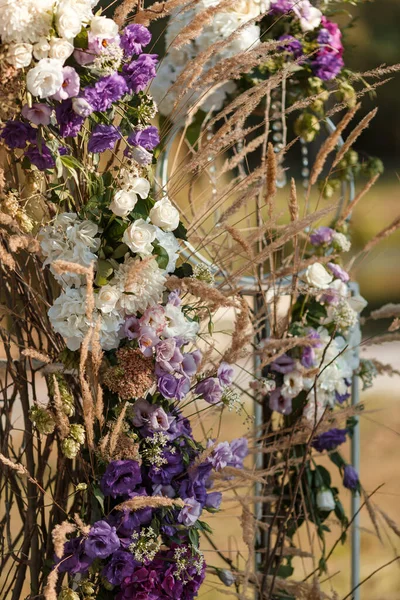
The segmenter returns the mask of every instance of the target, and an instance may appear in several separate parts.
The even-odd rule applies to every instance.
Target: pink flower
[[[157,335],[160,335],[166,326],[166,321],[164,308],[160,305],[154,305],[156,306],[149,307],[144,313],[140,320],[140,324],[149,326],[153,328]]]
[[[60,88],[52,97],[53,99],[61,101],[77,96],[79,92],[80,88],[80,79],[78,74],[73,67],[67,66],[63,68],[63,75],[64,79],[63,83]]]
[[[51,107],[41,103],[34,103],[31,108],[27,103],[22,109],[22,113],[23,117],[36,125],[49,125],[52,111]]]

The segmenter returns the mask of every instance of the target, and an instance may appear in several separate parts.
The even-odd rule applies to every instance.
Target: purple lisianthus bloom
[[[278,39],[282,40],[286,40],[286,43],[279,47],[280,50],[287,52],[292,54],[294,58],[300,58],[303,54],[303,48],[301,42],[293,36],[288,34],[284,34]]]
[[[217,375],[219,382],[222,386],[227,386],[231,384],[233,380],[234,372],[234,370],[232,366],[225,362],[221,362],[221,363],[218,368]]]
[[[8,147],[12,149],[19,148],[21,149],[25,148],[28,142],[32,143],[36,141],[36,130],[30,125],[21,121],[8,120],[2,130],[0,137],[4,140]]]
[[[167,338],[159,343],[156,347],[156,360],[159,366],[162,370],[166,372],[171,373],[179,369],[183,360],[183,356],[177,345],[177,342],[175,338]]]
[[[332,429],[317,436],[312,445],[318,452],[322,452],[324,450],[330,451],[333,450],[346,441],[346,436],[349,430],[345,429],[332,428]]]
[[[158,406],[153,406],[153,410],[150,412],[149,419],[149,428],[153,431],[168,431],[170,424],[170,420],[167,414],[162,407]]]
[[[58,149],[58,152],[60,156],[64,156],[69,154],[70,152],[68,148],[64,146],[60,146]]]
[[[120,495],[130,495],[135,489],[137,485],[141,483],[142,479],[140,470],[140,466],[138,462],[133,460],[116,460],[109,463],[105,472],[101,479],[100,486],[105,496],[111,496],[115,498]]]
[[[202,507],[200,503],[194,498],[186,498],[185,501],[185,506],[181,510],[178,516],[178,521],[188,527],[192,526],[198,519],[202,511]]]
[[[144,47],[150,43],[151,39],[151,34],[147,28],[142,25],[138,24],[131,24],[126,27],[121,35],[120,44],[123,49],[126,56],[130,56],[133,54],[137,55],[142,53]]]
[[[341,404],[350,398],[350,393],[347,392],[343,394],[339,394],[336,390],[335,392],[335,396],[336,400],[339,404]]]
[[[332,242],[333,236],[335,232],[331,227],[322,226],[313,231],[313,232],[310,236],[310,243],[315,246],[318,246],[328,244]]]
[[[107,520],[116,530],[122,548],[128,548],[132,541],[132,534],[137,531],[143,526],[150,524],[152,518],[153,512],[150,506],[136,511],[122,510],[114,511],[108,516]],[[138,493],[134,493],[131,497],[143,496],[147,495],[144,488],[139,488]]]
[[[159,343],[160,339],[152,328],[148,326],[144,326],[140,328],[140,332],[138,338],[138,344],[140,349],[144,356],[149,357],[153,356],[153,348]]]
[[[127,317],[123,326],[123,331],[125,336],[129,339],[136,339],[139,335],[140,327],[140,323],[138,318],[134,316],[131,316]]]
[[[51,114],[53,110],[52,107],[42,103],[33,103],[31,107],[27,104],[24,105],[21,112],[22,116],[36,125],[48,125],[50,122]]]
[[[195,388],[195,393],[202,397],[205,401],[211,404],[216,404],[220,402],[222,398],[222,389],[218,379],[209,377],[204,379],[197,384]]]
[[[232,456],[228,466],[232,466],[236,468],[243,468],[243,462],[249,452],[248,447],[248,440],[243,437],[236,439],[232,441],[230,445]]]
[[[159,133],[157,127],[153,126],[150,126],[144,129],[137,129],[129,135],[128,139],[128,143],[133,146],[139,146],[146,149],[150,151],[154,149],[160,142]]]
[[[292,399],[283,397],[280,392],[280,388],[278,388],[272,392],[271,392],[269,400],[269,408],[274,411],[278,412],[282,414],[290,414],[292,411]]]
[[[47,169],[52,169],[55,165],[55,161],[48,147],[43,143],[40,148],[36,145],[31,145],[25,153],[25,155],[30,161],[34,165],[40,170],[43,171]]]
[[[184,399],[186,397],[190,390],[190,378],[184,376],[178,379],[178,383],[176,391],[176,399],[180,401]]]
[[[332,52],[327,52],[323,50],[318,52],[316,57],[312,64],[312,68],[315,75],[324,81],[329,81],[336,77],[340,72],[344,66],[344,61],[340,54]]]
[[[212,492],[207,494],[205,506],[207,508],[218,510],[220,507],[222,499],[222,493],[220,492]]]
[[[149,423],[150,415],[154,409],[154,406],[145,399],[141,398],[134,403],[133,408],[133,415],[132,422],[135,427],[142,427]]]
[[[158,378],[157,385],[159,392],[165,397],[163,398],[172,399],[176,397],[178,383],[178,379],[169,373],[165,373],[165,374]]]
[[[197,356],[194,352],[189,353],[184,353],[183,358],[181,365],[182,372],[188,377],[192,377],[196,374],[198,366]]]
[[[357,471],[350,465],[346,465],[344,469],[343,480],[343,486],[353,491],[357,490],[359,486],[359,477]]]
[[[280,356],[271,363],[271,370],[278,372],[282,374],[287,374],[294,370],[295,365],[295,361],[291,357],[286,354],[283,354]]]
[[[90,137],[88,144],[88,151],[94,153],[99,153],[109,150],[113,149],[117,140],[121,138],[121,135],[118,128],[108,125],[98,124],[94,129]]]
[[[74,68],[66,65],[63,69],[63,75],[64,79],[63,83],[58,91],[52,97],[52,99],[60,101],[77,96],[79,92],[80,88],[80,79],[78,74]]]
[[[293,4],[294,4],[296,0],[275,0],[271,6],[271,12],[276,14],[280,14],[287,13],[293,8]]]
[[[173,290],[168,296],[168,303],[173,305],[174,306],[178,307],[181,305],[181,301],[180,294],[179,290]]]
[[[67,541],[64,545],[64,553],[62,559],[59,560],[58,565],[58,572],[62,573],[67,572],[71,574],[82,573],[86,572],[94,560],[86,553],[85,546],[85,541],[83,537],[78,537]]]
[[[84,99],[92,106],[95,111],[103,112],[109,109],[117,101],[121,99],[128,90],[125,78],[115,72],[114,74],[100,78],[94,86],[85,88],[83,95]]]
[[[87,538],[85,542],[85,550],[87,555],[93,559],[99,558],[102,559],[106,558],[119,549],[120,543],[115,527],[110,526],[106,521],[102,520],[97,522],[91,527]]]
[[[156,66],[158,62],[158,56],[154,54],[141,54],[137,59],[128,64],[124,64],[122,71],[127,85],[130,92],[137,93],[144,90],[152,79],[156,76]]]
[[[147,474],[152,484],[170,485],[172,479],[184,472],[185,470],[181,454],[178,452],[172,452],[169,450],[164,450],[162,457],[167,461],[159,467],[152,466]]]
[[[133,557],[131,553],[123,550],[117,550],[112,556],[110,560],[103,570],[102,575],[113,585],[120,585],[124,579],[132,575],[135,567],[139,564]]]
[[[215,448],[210,456],[209,461],[214,469],[214,470],[218,471],[226,467],[232,460],[232,452],[230,444],[227,442],[220,442]]]
[[[349,281],[350,277],[348,273],[337,264],[335,263],[330,262],[326,264],[329,269],[333,274],[335,278],[339,279],[345,283]]]
[[[56,117],[57,121],[60,131],[61,137],[76,137],[81,129],[84,122],[84,118],[78,115],[73,109],[72,100],[68,99],[61,103],[56,106]]]

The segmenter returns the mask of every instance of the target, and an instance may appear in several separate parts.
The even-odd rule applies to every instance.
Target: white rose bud
[[[116,305],[119,299],[120,295],[117,288],[114,286],[108,285],[104,285],[99,291],[96,297],[96,306],[101,312],[106,314],[112,312]]]
[[[131,250],[133,252],[142,255],[150,255],[153,250],[151,243],[156,239],[156,228],[142,219],[138,219],[129,226],[125,231],[122,240]]]
[[[329,488],[321,488],[317,493],[316,500],[317,506],[319,510],[325,512],[329,512],[335,509],[335,501],[332,493]]]
[[[62,85],[64,80],[62,63],[58,60],[54,59],[42,59],[36,66],[28,72],[26,80],[28,90],[33,96],[37,96],[41,98],[46,98],[56,93]]]
[[[112,39],[118,35],[118,25],[111,19],[107,18],[103,16],[95,16],[92,20],[90,26],[91,32],[94,36],[106,39]]]
[[[76,37],[80,33],[82,26],[81,16],[79,14],[72,6],[67,3],[62,3],[59,7],[56,14],[55,22],[57,31],[60,37],[71,39]]]
[[[34,44],[33,49],[33,55],[37,61],[48,57],[50,49],[50,45],[47,39],[48,38],[42,37]]]
[[[50,50],[49,54],[50,58],[58,59],[64,63],[72,54],[74,50],[74,46],[68,40],[60,38],[51,38],[50,43]]]
[[[168,232],[174,231],[178,227],[179,223],[179,213],[177,209],[171,203],[168,198],[163,198],[155,203],[154,207],[150,211],[150,219],[153,224]]]
[[[8,51],[6,59],[7,59],[7,62],[17,69],[22,68],[29,66],[32,60],[32,45],[27,43],[18,43],[10,45]]]
[[[78,98],[72,98],[72,108],[75,113],[80,116],[85,118],[90,115],[93,111],[93,108],[89,102],[83,98],[76,97]]]
[[[305,275],[305,279],[310,286],[320,289],[326,289],[333,280],[333,276],[326,270],[322,264],[318,263],[314,263],[307,268]]]
[[[120,217],[125,217],[132,211],[136,204],[138,199],[137,194],[131,191],[119,190],[114,196],[113,200],[110,204],[110,210],[116,215]]]

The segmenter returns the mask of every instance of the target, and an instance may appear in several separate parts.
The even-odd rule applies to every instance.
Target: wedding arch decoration
[[[2,385],[2,446],[0,456],[5,515],[2,524],[9,549],[2,558],[1,593],[13,600],[26,597],[49,600],[195,598],[206,575],[239,596],[314,598],[331,552],[325,545],[326,519],[335,514],[343,543],[350,524],[328,470],[317,463],[324,451],[341,473],[344,487],[363,495],[369,510],[373,510],[356,473],[337,449],[356,427],[357,409],[347,403],[355,373],[369,386],[377,369],[393,374],[389,366],[358,360],[359,316],[366,303],[350,286],[345,257],[351,246],[348,219],[353,208],[378,178],[381,167],[376,160],[360,166],[351,147],[374,115],[374,110],[357,125],[338,149],[339,140],[359,110],[358,100],[374,83],[357,90],[349,84],[385,75],[390,69],[344,76],[340,30],[309,0],[264,3],[204,2],[119,3],[111,19],[91,0],[23,0],[19,5],[7,0],[0,7],[2,127],[0,195],[2,320],[1,336],[7,363]],[[299,199],[294,179],[287,185],[289,223],[279,223],[277,187],[283,181],[284,158],[288,150],[286,116],[298,110],[294,133],[306,144],[313,140],[326,116],[344,112],[321,146],[305,178],[306,200]],[[227,495],[239,505],[247,557],[234,560],[215,544],[206,515],[216,513]],[[203,426],[203,441],[199,441],[192,427],[210,414],[221,420],[228,410],[245,416],[252,396],[256,414],[263,413],[255,428],[228,442]],[[305,551],[295,545],[301,524],[314,525],[320,544],[315,566],[304,582],[297,581],[292,562]],[[152,49],[151,21],[170,16],[166,41],[171,47],[161,63]],[[362,170],[370,179],[347,203],[334,197],[338,184]],[[233,320],[228,340],[222,346],[215,330],[221,310],[229,310]],[[224,565],[205,564],[200,538],[207,539]],[[298,86],[288,105],[274,97],[285,93],[294,71]],[[257,358],[246,390],[238,380],[238,372],[249,371],[248,356]],[[397,228],[397,220],[367,244],[367,251]],[[256,304],[250,307],[242,281],[252,281]],[[282,20],[286,33],[265,34]],[[374,317],[398,315],[387,307]],[[9,523],[16,513],[21,518],[15,531]],[[339,94],[339,105],[324,104]],[[314,80],[333,81],[330,89]],[[253,467],[249,454],[258,457]]]

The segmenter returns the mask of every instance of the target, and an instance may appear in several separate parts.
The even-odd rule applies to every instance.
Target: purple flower
[[[136,60],[123,66],[123,75],[130,92],[137,93],[144,90],[152,79],[156,76],[156,66],[158,62],[158,57],[154,54],[141,54]]]
[[[103,112],[109,109],[117,101],[121,99],[128,90],[125,79],[120,74],[115,73],[113,74],[99,79],[93,87],[87,87],[84,91],[84,99],[92,106],[95,111]]]
[[[209,460],[213,468],[218,471],[226,467],[232,460],[232,452],[230,444],[227,442],[221,442],[216,446],[211,455]]]
[[[220,492],[212,492],[207,494],[206,499],[205,507],[213,509],[217,511],[220,507],[222,499],[222,493]]]
[[[314,74],[322,80],[325,81],[330,81],[339,74],[342,69],[344,64],[343,58],[339,54],[332,52],[327,52],[323,50],[319,52],[318,51],[315,61],[313,61],[312,66]]]
[[[176,399],[180,401],[184,399],[189,392],[190,390],[190,379],[184,376],[178,380],[178,383],[176,393]]]
[[[277,14],[281,14],[290,12],[290,10],[292,10],[295,0],[276,0],[272,6],[271,7],[271,12]]]
[[[145,425],[149,422],[150,415],[154,408],[147,400],[141,398],[134,403],[133,408],[133,415],[132,422],[135,427],[141,427]]]
[[[231,461],[230,459],[229,465],[238,468],[243,468],[243,462],[249,452],[248,447],[248,440],[242,437],[236,439],[232,441],[230,445],[232,456]]]
[[[53,157],[48,147],[44,144],[42,144],[40,149],[38,145],[31,145],[24,155],[30,160],[30,162],[34,165],[41,171],[55,167],[55,162]]]
[[[175,290],[171,292],[170,293],[168,297],[168,303],[173,305],[174,306],[178,307],[181,305],[181,301],[180,294],[179,290]]]
[[[91,528],[85,543],[85,549],[86,553],[90,558],[94,559],[98,558],[103,559],[109,556],[119,549],[120,543],[115,527],[110,526],[106,521],[102,520],[95,523]]]
[[[206,378],[201,381],[196,385],[195,389],[195,393],[203,397],[205,401],[211,404],[216,404],[220,402],[222,398],[222,389],[219,382],[218,378]]]
[[[274,411],[284,414],[290,414],[292,411],[292,399],[283,397],[280,392],[280,388],[275,389],[270,395],[269,404],[269,408]]]
[[[181,365],[182,372],[188,377],[192,377],[196,374],[198,367],[197,354],[194,352],[188,353],[184,353]]]
[[[0,136],[4,140],[8,147],[12,149],[19,148],[24,149],[28,142],[36,142],[36,131],[28,124],[21,121],[11,120],[6,122]]]
[[[225,362],[221,362],[218,369],[217,374],[219,382],[222,386],[227,386],[231,384],[233,380],[234,372],[234,370],[232,366]]]
[[[160,339],[152,328],[148,326],[144,326],[140,328],[140,332],[138,338],[138,344],[140,349],[144,356],[149,357],[153,356],[153,348],[159,343]]]
[[[115,126],[99,124],[94,129],[90,137],[88,144],[88,151],[94,153],[99,153],[109,150],[113,149],[117,140],[122,137],[119,131]]]
[[[123,32],[121,37],[120,44],[124,51],[126,56],[130,56],[133,54],[141,54],[143,47],[147,45],[151,40],[151,34],[148,29],[143,26],[139,24],[131,24],[126,27]]]
[[[329,451],[333,450],[346,441],[346,435],[349,431],[346,429],[341,429],[333,428],[328,431],[323,433],[316,437],[312,444],[315,449],[319,452],[325,450]]]
[[[132,534],[135,532],[140,530],[141,526],[150,524],[152,517],[152,509],[148,507],[133,512],[128,510],[118,511],[114,511],[108,518],[109,524],[115,527],[122,548],[128,548],[132,541]],[[147,495],[144,488],[139,488],[138,493],[132,494],[132,497],[143,496]]]
[[[350,465],[346,465],[344,469],[343,480],[343,486],[353,491],[357,490],[359,486],[359,477],[357,471]]]
[[[292,35],[285,34],[278,39],[283,40],[287,40],[287,42],[281,46],[279,46],[279,49],[285,52],[291,53],[294,58],[298,58],[303,55],[303,48],[301,42]]]
[[[341,404],[347,400],[350,396],[350,393],[339,394],[336,390],[335,392],[335,396],[336,400],[339,404]]]
[[[286,354],[283,354],[280,356],[271,363],[271,369],[282,374],[289,373],[294,370],[295,365],[295,361],[290,357]]]
[[[331,243],[334,235],[334,230],[329,227],[322,226],[313,231],[313,232],[310,236],[310,243],[315,246],[323,245]]]
[[[110,462],[101,480],[100,486],[105,496],[111,496],[115,498],[120,495],[130,495],[135,489],[138,484],[142,481],[139,462],[132,460],[117,460]]]
[[[128,139],[128,143],[133,146],[139,146],[146,149],[150,151],[154,149],[160,142],[159,133],[157,127],[150,126],[144,129],[137,129],[129,135]]]
[[[22,116],[36,125],[49,125],[50,121],[51,114],[53,110],[50,106],[40,103],[33,103],[31,107],[27,104],[24,105],[21,112]]]
[[[338,25],[328,19],[324,16],[322,16],[321,23],[322,28],[319,33],[317,40],[321,45],[323,44],[328,46],[327,50],[335,52],[338,54],[342,55],[344,50],[341,39],[342,35]]]
[[[134,569],[138,564],[133,557],[131,553],[123,550],[117,550],[112,556],[110,560],[103,570],[102,575],[113,585],[120,585],[125,578],[130,577],[133,573]]]
[[[153,410],[150,412],[149,419],[149,428],[153,431],[161,431],[159,430],[168,431],[170,424],[170,420],[168,416],[165,412],[163,408],[159,406],[152,406]]]
[[[336,263],[328,262],[327,266],[333,274],[335,278],[339,279],[345,283],[349,281],[350,277],[348,273],[338,265]]]
[[[188,527],[192,526],[198,519],[202,511],[202,507],[200,503],[194,498],[186,498],[185,501],[185,506],[181,510],[178,516],[178,521],[184,525]]]
[[[169,373],[165,373],[165,374],[158,378],[157,385],[159,391],[163,396],[164,398],[171,399],[175,398],[176,396],[178,384],[178,379]]]
[[[171,373],[179,369],[183,360],[183,356],[177,345],[175,338],[167,338],[159,343],[156,347],[156,360],[159,366],[165,371]]]
[[[305,346],[307,347],[303,347],[302,352],[301,361],[300,361],[303,366],[308,369],[312,368],[315,364],[315,355],[314,348],[311,346]]]
[[[82,573],[86,572],[93,561],[93,559],[87,555],[85,548],[85,541],[83,537],[77,537],[79,538],[74,538],[68,541],[64,544],[64,553],[62,558],[58,563],[58,570],[60,573],[67,572],[71,574]]]
[[[172,479],[184,472],[185,470],[181,454],[178,452],[172,452],[169,450],[164,450],[162,457],[166,460],[166,463],[161,465],[160,467],[154,466],[151,467],[148,473],[148,477],[153,484],[167,485],[171,484]]]
[[[61,103],[56,106],[56,116],[57,122],[59,126],[61,137],[76,137],[81,129],[84,121],[84,118],[78,115],[73,109],[72,99],[67,99]]]
[[[80,88],[80,80],[79,76],[74,68],[69,66],[65,66],[67,67],[63,67],[63,75],[64,79],[63,83],[58,91],[52,97],[52,99],[60,101],[68,99],[78,95]]]
[[[134,316],[131,316],[127,317],[123,326],[123,331],[125,336],[129,339],[136,339],[139,335],[140,327],[140,323],[138,318]]]

